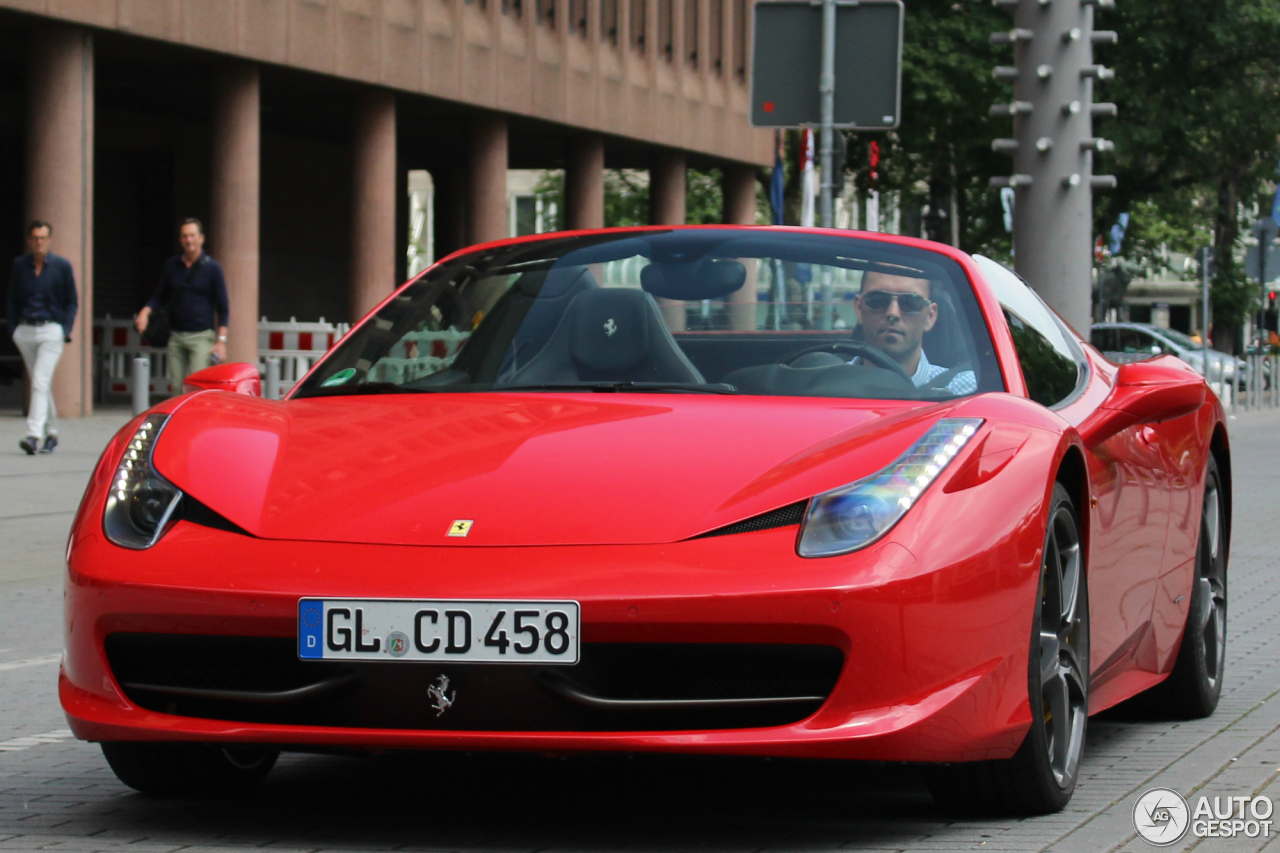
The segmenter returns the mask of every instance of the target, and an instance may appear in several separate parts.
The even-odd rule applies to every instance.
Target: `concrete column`
[[[742,165],[724,167],[722,183],[723,205],[722,221],[726,224],[755,225],[757,186],[755,167]],[[725,299],[731,327],[736,330],[754,331],[757,327],[757,288],[758,284],[756,259],[743,259],[747,273],[744,285]]]
[[[565,205],[565,222],[567,230],[604,228],[604,139],[595,135],[574,135],[568,142],[566,156],[564,201]]]
[[[394,94],[386,91],[369,92],[358,100],[355,112],[353,131],[353,202],[350,289],[350,319],[354,321],[363,316],[389,294],[396,284],[396,234],[397,182],[396,106]]]
[[[70,344],[66,345],[51,385],[60,417],[82,417],[92,413],[93,217],[94,61],[93,40],[87,31],[61,27],[41,28],[35,32],[30,45],[28,72],[29,115],[27,123],[26,186],[27,207],[24,225],[33,219],[49,221],[53,227],[53,252],[69,259],[74,269],[80,304]]]
[[[500,115],[482,114],[472,118],[469,126],[470,146],[470,157],[468,165],[468,242],[473,244],[503,239],[508,236],[508,225],[506,184],[508,161],[508,135],[506,118]]]
[[[653,153],[650,166],[650,224],[685,224],[686,214],[686,161],[683,152],[665,150]],[[658,301],[671,332],[684,331],[688,325],[684,301],[659,298]]]
[[[757,183],[755,166],[733,165],[724,168],[722,181],[723,203],[723,223],[730,224],[753,225],[756,221]]]
[[[260,87],[258,66],[237,62],[221,66],[214,74],[211,122],[211,212],[208,239],[210,253],[224,267],[230,306],[228,337],[228,357],[230,361],[257,364],[258,352],[259,264],[260,134]]]
[[[686,160],[683,152],[663,150],[652,155],[650,170],[650,224],[685,224],[686,214]]]

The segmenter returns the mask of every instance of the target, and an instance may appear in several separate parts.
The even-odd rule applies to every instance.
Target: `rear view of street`
[[[117,781],[96,746],[72,739],[57,701],[56,676],[60,645],[62,555],[69,525],[85,482],[103,446],[128,415],[120,410],[64,423],[61,447],[51,456],[26,457],[17,447],[24,421],[8,414],[0,422],[0,850],[96,851],[369,850],[883,850],[1134,851],[1155,849],[1136,836],[1131,816],[1138,795],[1157,786],[1212,796],[1280,795],[1280,559],[1275,532],[1280,515],[1279,411],[1243,412],[1231,421],[1235,481],[1226,685],[1217,713],[1207,720],[1176,724],[1120,709],[1091,720],[1081,782],[1066,812],[1034,819],[961,818],[937,811],[913,768],[734,758],[456,754],[286,755],[253,798],[231,801],[164,801],[141,796]],[[1270,838],[1186,839],[1171,848],[1211,851],[1280,851],[1274,824]]]

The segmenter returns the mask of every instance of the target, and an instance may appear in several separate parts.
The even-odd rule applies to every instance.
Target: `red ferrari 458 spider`
[[[1043,813],[1064,807],[1077,783],[1087,716],[1145,691],[1171,715],[1211,714],[1223,680],[1231,469],[1223,409],[1198,375],[1171,356],[1117,366],[1103,359],[1003,265],[927,241],[852,232],[736,227],[623,229],[550,235],[478,246],[445,259],[390,295],[279,401],[262,399],[249,365],[219,365],[189,377],[188,392],[132,420],[107,447],[83,498],[69,541],[61,700],[77,737],[98,742],[121,780],[155,794],[246,788],[263,778],[281,750],[395,749],[668,751],[927,763],[931,791],[949,805]]]

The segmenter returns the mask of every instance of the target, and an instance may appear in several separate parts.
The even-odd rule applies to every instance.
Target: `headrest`
[[[590,287],[597,286],[593,277],[587,267],[578,265],[572,266],[556,266],[544,271],[523,274],[516,285],[527,295],[542,299],[555,299],[563,296],[575,289],[584,286]]]
[[[582,291],[569,305],[570,354],[574,361],[602,371],[622,371],[638,363],[648,355],[651,333],[650,324],[661,319],[656,316],[656,307],[649,296],[641,290],[616,288]]]

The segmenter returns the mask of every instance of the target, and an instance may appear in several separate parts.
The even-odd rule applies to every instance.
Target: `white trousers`
[[[27,431],[28,435],[37,438],[57,434],[57,413],[51,390],[52,378],[64,348],[64,335],[62,326],[56,322],[39,326],[19,325],[12,337],[21,354],[31,379],[31,395]]]

